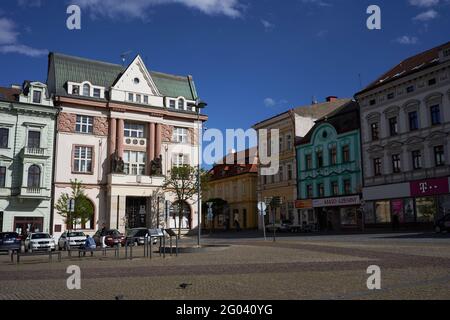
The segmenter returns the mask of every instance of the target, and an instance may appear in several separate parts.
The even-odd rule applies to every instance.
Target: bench
[[[53,259],[53,255],[57,255],[58,257],[58,262],[61,262],[61,252],[59,251],[38,251],[28,252],[12,251],[11,256],[11,262],[13,262],[13,257],[15,253],[17,257],[16,260],[18,265],[20,263],[20,259],[21,257],[40,256],[48,256],[50,261],[54,260]]]
[[[119,247],[117,246],[113,247],[99,248],[94,249],[86,248],[79,248],[72,251],[78,251],[78,257],[81,258],[81,254],[83,254],[84,257],[86,254],[87,253],[91,253],[91,256],[95,255],[94,254],[94,252],[102,252],[102,256],[106,256],[108,251],[114,251],[114,256],[118,258],[119,258]]]

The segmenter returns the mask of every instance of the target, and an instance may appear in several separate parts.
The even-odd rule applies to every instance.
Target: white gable
[[[128,67],[123,74],[112,88],[112,91],[119,91],[127,93],[129,92],[132,93],[153,96],[157,96],[162,97],[158,90],[141,57],[138,55],[134,60]]]

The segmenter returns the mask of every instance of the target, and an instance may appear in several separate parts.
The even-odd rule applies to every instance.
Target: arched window
[[[179,99],[178,102],[178,109],[179,109],[183,110],[184,108],[184,101],[183,99]]]
[[[84,84],[83,87],[83,96],[90,96],[90,85],[88,84]]]
[[[40,167],[36,165],[33,165],[29,167],[28,172],[28,185],[27,183],[28,188],[39,188],[40,186],[40,181],[41,171]]]

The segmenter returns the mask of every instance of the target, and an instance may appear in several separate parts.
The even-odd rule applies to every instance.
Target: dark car
[[[438,219],[435,223],[435,231],[438,233],[445,231],[450,232],[450,214],[448,214]]]
[[[134,228],[127,231],[127,239],[130,239],[130,241],[134,242],[135,245],[144,245],[145,243],[145,239],[149,234],[149,230],[146,228]],[[153,244],[157,244],[157,238],[153,238]]]
[[[107,231],[106,229],[105,245],[111,247],[115,246],[119,244],[122,246],[126,245],[125,244],[126,239],[124,235],[117,230],[115,229],[108,229]],[[93,237],[97,246],[101,246],[102,244],[101,230],[98,230]]]
[[[21,244],[22,240],[20,235],[18,233],[14,232],[4,232],[0,233],[0,251],[20,251],[21,249]]]

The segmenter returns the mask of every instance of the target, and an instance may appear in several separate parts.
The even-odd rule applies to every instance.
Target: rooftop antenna
[[[125,66],[125,64],[127,57],[133,52],[130,50],[128,51],[127,51],[121,54],[120,56],[122,60],[122,65]]]

